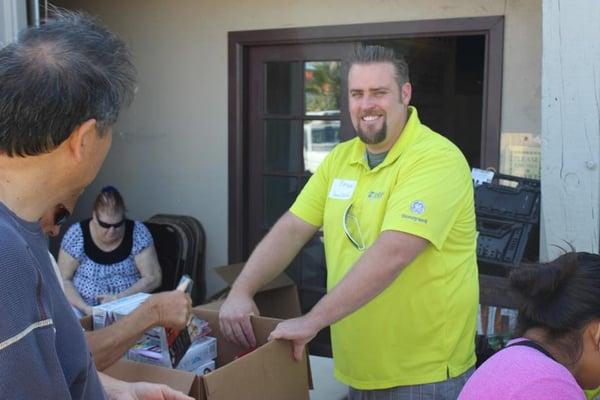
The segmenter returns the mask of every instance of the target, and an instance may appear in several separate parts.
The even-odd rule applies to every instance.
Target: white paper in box
[[[132,307],[129,312],[134,309],[151,295],[144,293],[137,293],[119,299],[96,306],[92,308],[93,323],[94,331],[110,325],[116,320],[116,311],[120,308],[124,306]]]
[[[128,351],[126,358],[135,361],[143,362],[165,367],[172,368],[171,364],[165,328],[156,326],[145,332],[134,348]],[[151,294],[143,293],[137,293],[122,298],[93,307],[93,315],[94,329],[100,329],[107,326],[124,317],[134,310],[148,298]],[[143,355],[137,354],[141,351]]]
[[[184,370],[191,372],[195,372],[199,367],[216,358],[217,356],[217,341],[215,337],[207,336],[206,337],[200,338],[193,342],[177,366],[177,369]]]
[[[190,372],[196,373],[194,374],[201,376],[211,372],[215,370],[215,360],[211,360],[197,367],[196,370]]]

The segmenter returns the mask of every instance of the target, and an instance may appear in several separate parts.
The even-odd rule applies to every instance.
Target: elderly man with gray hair
[[[188,397],[165,386],[146,383],[128,384],[97,373],[80,325],[61,289],[47,253],[47,244],[39,222],[45,211],[82,191],[95,177],[111,145],[111,129],[122,107],[132,101],[135,84],[135,70],[125,44],[116,36],[88,15],[60,11],[43,25],[24,30],[17,41],[0,50],[0,316],[0,394],[20,399],[134,399],[184,399]]]

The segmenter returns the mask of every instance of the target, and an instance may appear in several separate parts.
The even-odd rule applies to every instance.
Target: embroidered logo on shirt
[[[425,205],[422,201],[418,200],[416,200],[412,202],[410,206],[412,212],[419,215],[423,214],[425,210]]]
[[[374,200],[381,199],[383,196],[384,192],[379,192],[369,191],[368,195],[368,199],[370,200]]]

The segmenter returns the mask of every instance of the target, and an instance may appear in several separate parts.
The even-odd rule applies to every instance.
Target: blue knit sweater
[[[106,399],[81,327],[61,289],[48,256],[46,239],[38,223],[24,221],[18,217],[0,202],[0,399]]]

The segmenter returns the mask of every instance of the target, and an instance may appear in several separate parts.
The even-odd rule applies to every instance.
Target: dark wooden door
[[[248,140],[249,159],[248,184],[248,248],[253,249],[283,213],[287,211],[307,181],[327,154],[341,141],[351,138],[354,134],[347,112],[346,78],[343,69],[342,61],[352,48],[352,43],[315,44],[284,46],[263,46],[251,48],[249,52]],[[321,231],[303,249],[287,270],[298,286],[303,312],[307,312],[325,293],[326,281],[325,259]],[[313,353],[329,355],[328,332],[324,332],[310,345]]]
[[[253,248],[278,219],[289,207],[325,155],[341,140],[349,138],[353,133],[347,115],[347,99],[341,61],[351,48],[351,44],[316,44],[312,45],[274,46],[252,47],[249,53],[250,77],[248,102],[249,120],[248,134],[249,184],[249,249]]]

